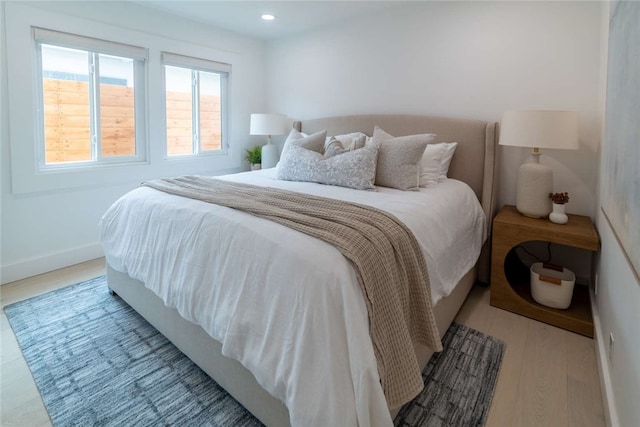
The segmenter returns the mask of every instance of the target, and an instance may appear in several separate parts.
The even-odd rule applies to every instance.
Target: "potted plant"
[[[249,162],[251,166],[251,170],[257,170],[261,168],[261,151],[262,147],[258,145],[246,150],[245,160]]]
[[[552,213],[549,215],[549,219],[553,222],[559,224],[564,224],[568,222],[568,217],[565,211],[565,205],[569,200],[569,196],[567,192],[562,193],[550,193],[549,197],[552,201],[553,209]]]

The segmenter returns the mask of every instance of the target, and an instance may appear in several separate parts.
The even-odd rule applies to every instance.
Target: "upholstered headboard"
[[[294,122],[295,128],[308,134],[327,129],[327,135],[336,135],[359,131],[371,136],[376,125],[395,136],[400,136],[425,133],[433,133],[437,135],[435,142],[459,142],[450,167],[448,176],[467,183],[475,192],[487,217],[487,231],[490,236],[491,222],[496,210],[497,184],[497,152],[496,148],[498,135],[497,123],[473,120],[427,116],[405,115],[355,115],[351,116],[340,116]],[[485,245],[479,264],[479,280],[489,282],[489,245]]]

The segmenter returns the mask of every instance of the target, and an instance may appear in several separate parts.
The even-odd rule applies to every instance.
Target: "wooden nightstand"
[[[563,225],[554,224],[548,220],[528,218],[518,213],[514,206],[504,206],[493,220],[491,279],[490,301],[491,305],[593,338],[593,322],[588,287],[575,285],[571,306],[567,310],[562,310],[546,307],[534,301],[531,295],[529,270],[522,265],[515,254],[515,247],[524,242],[531,241],[543,241],[596,252],[601,247],[598,236],[590,217],[570,215],[568,223]]]

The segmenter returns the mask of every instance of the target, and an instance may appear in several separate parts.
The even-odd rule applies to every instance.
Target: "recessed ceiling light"
[[[261,18],[266,21],[270,21],[275,19],[275,16],[271,14],[263,14],[262,13]]]

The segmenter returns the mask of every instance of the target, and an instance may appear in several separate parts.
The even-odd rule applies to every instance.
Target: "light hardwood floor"
[[[588,338],[489,306],[489,289],[475,286],[457,317],[458,322],[503,340],[507,346],[486,427],[522,426],[584,427],[605,425],[593,340]],[[0,422],[2,426],[51,426],[50,420],[3,310],[1,316]],[[105,273],[103,258],[2,286],[0,290],[0,299],[2,306],[100,275]]]

